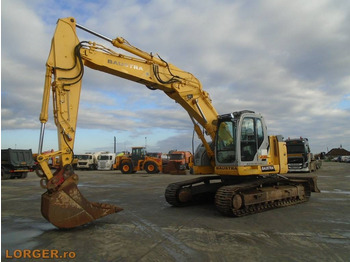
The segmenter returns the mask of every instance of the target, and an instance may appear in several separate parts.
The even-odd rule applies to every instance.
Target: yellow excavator
[[[46,219],[58,228],[73,228],[90,222],[101,217],[121,211],[120,207],[110,204],[91,202],[84,198],[77,187],[78,175],[74,173],[72,166],[74,156],[73,152],[78,115],[78,111],[84,66],[142,84],[151,90],[160,90],[183,107],[188,113],[194,125],[194,129],[202,143],[197,149],[194,158],[194,174],[209,174],[185,181],[171,184],[165,189],[165,200],[173,206],[189,205],[209,196],[215,197],[215,205],[222,214],[230,216],[241,216],[279,207],[307,201],[312,192],[318,192],[316,177],[295,177],[285,176],[288,170],[286,145],[281,136],[268,136],[265,121],[262,115],[248,110],[219,115],[213,106],[208,93],[202,89],[200,81],[190,73],[182,70],[164,60],[160,56],[140,50],[121,37],[111,39],[76,23],[73,17],[58,20],[46,66],[46,73],[41,114],[40,115],[41,127],[38,158],[39,168],[36,173],[42,178],[40,184],[46,191],[42,196],[41,212]],[[58,151],[47,154],[42,153],[45,125],[48,120],[48,110],[51,91],[53,100],[53,114],[58,134]],[[77,27],[110,43],[115,47],[124,50],[128,55],[122,54],[95,42],[80,41],[76,32]],[[60,167],[52,174],[48,164],[48,159],[59,156]]]

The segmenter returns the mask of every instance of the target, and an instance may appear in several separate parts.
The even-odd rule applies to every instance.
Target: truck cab
[[[116,155],[115,153],[103,153],[99,155],[97,159],[97,169],[100,170],[112,170],[115,163]]]
[[[168,155],[168,160],[167,164],[164,169],[165,174],[166,173],[175,174],[186,174],[186,170],[190,170],[191,173],[192,161],[192,156],[191,152],[187,151],[180,151],[174,150],[176,151],[171,151]]]
[[[98,155],[101,153],[90,153],[88,152],[84,154],[78,156],[78,159],[77,168],[80,169],[96,170],[97,168],[97,161]]]
[[[288,172],[311,172],[316,170],[316,162],[314,157],[312,153],[311,152],[309,142],[307,138],[299,137],[301,138],[295,138],[293,139],[289,138],[285,140],[287,148],[288,164]]]

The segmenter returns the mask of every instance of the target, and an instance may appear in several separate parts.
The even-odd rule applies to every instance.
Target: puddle
[[[37,236],[38,236],[44,232],[41,230],[32,229],[28,229],[26,230],[21,230],[13,231],[8,233],[2,234],[2,237],[5,243],[9,245],[15,245],[17,246],[21,244],[21,243],[28,242],[28,240]]]
[[[116,188],[127,187],[131,187],[132,185],[127,183],[111,184],[103,185],[99,185],[87,183],[79,183],[78,187],[82,187],[95,188]]]
[[[337,194],[341,194],[350,195],[350,191],[345,191],[338,189],[333,189],[335,190],[331,191],[322,190],[322,193],[326,193]]]
[[[10,216],[11,222],[6,221],[2,221],[2,230],[1,234],[2,242],[1,247],[2,245],[2,255],[4,255],[4,250],[25,249],[32,249],[36,247],[36,246],[40,244],[37,237],[48,231],[55,229],[53,225],[49,223],[38,223],[31,219],[27,218],[11,218]],[[11,223],[9,225],[6,223]]]

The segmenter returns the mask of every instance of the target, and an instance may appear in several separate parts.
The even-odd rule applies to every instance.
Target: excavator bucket
[[[90,202],[82,195],[74,181],[67,179],[57,191],[53,192],[48,191],[42,195],[41,208],[42,215],[51,223],[58,228],[67,229],[77,227],[86,224],[104,216],[122,211],[123,209],[117,206],[109,204]]]

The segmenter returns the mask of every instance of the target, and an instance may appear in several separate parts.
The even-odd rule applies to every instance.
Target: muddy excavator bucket
[[[48,191],[42,195],[41,208],[41,213],[50,223],[59,228],[65,228],[65,229],[77,227],[86,224],[104,216],[124,210],[117,206],[109,204],[90,202],[82,195],[77,186],[76,182],[68,178],[57,191],[53,192]]]

